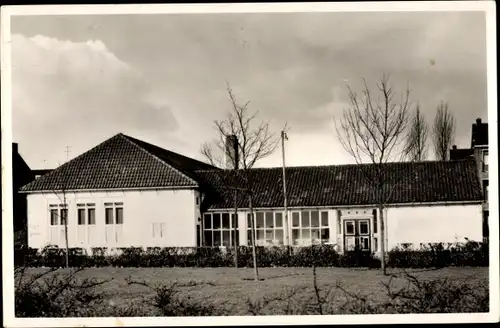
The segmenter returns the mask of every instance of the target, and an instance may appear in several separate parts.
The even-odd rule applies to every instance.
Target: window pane
[[[235,234],[234,230],[232,230],[230,231],[231,237],[231,246],[234,246],[235,238]],[[238,239],[236,239],[237,244],[238,243]]]
[[[311,214],[311,227],[319,227],[319,212],[317,211],[312,211]]]
[[[250,229],[247,234],[247,245],[251,246],[253,242],[252,239],[252,232]]]
[[[265,227],[268,228],[273,228],[274,226],[274,217],[273,212],[266,212],[265,215]]]
[[[230,241],[230,231],[228,230],[224,231],[223,232],[223,241],[222,245],[227,247],[231,246]],[[229,217],[228,218],[229,220]]]
[[[106,208],[105,211],[105,223],[108,224],[112,224],[114,223],[113,216],[113,209],[111,208]]]
[[[354,234],[354,222],[350,221],[346,221],[345,224],[345,234],[352,234],[350,235]]]
[[[238,225],[238,220],[235,220],[235,216],[233,212],[231,215],[231,227],[234,228],[236,227],[237,229]]]
[[[311,232],[311,238],[314,244],[315,240],[316,241],[319,243],[320,237],[320,230],[318,229],[312,229]]]
[[[299,243],[300,235],[300,230],[298,229],[292,229],[292,236],[293,244],[296,245]]]
[[[361,234],[365,235],[369,233],[369,231],[368,222],[364,221],[360,221],[359,224],[359,234]]]
[[[221,225],[221,215],[218,213],[214,214],[213,215],[213,224],[212,228],[215,230],[216,229],[220,229]],[[215,244],[215,236],[214,238],[214,246]]]
[[[67,216],[68,210],[66,209],[62,209],[60,210],[61,220],[61,225],[65,225],[67,221]]]
[[[278,227],[282,227],[283,225],[282,218],[283,220],[283,214],[279,212],[277,213],[275,213],[275,226]]]
[[[283,231],[282,229],[278,229],[276,230],[275,231],[275,238],[278,242],[279,245],[282,245],[283,243],[284,236],[283,235]]]
[[[372,212],[373,218],[373,232],[376,233],[377,233],[378,229],[377,212],[377,211],[375,208]]]
[[[204,231],[204,240],[205,246],[213,246],[212,239],[212,231],[209,230],[207,231],[208,230]]]
[[[222,216],[222,228],[226,229],[230,229],[230,219],[229,221],[230,216],[229,213],[223,213]]]
[[[262,212],[257,212],[256,215],[256,228],[263,228],[264,226],[264,213]]]
[[[78,209],[77,213],[78,219],[78,225],[84,225],[85,223],[85,209]]]
[[[300,213],[298,212],[293,212],[292,215],[292,226],[295,227],[299,227],[300,225]]]
[[[251,214],[249,212],[247,215],[247,227],[249,230],[252,226],[251,218]]]
[[[116,224],[123,224],[123,208],[116,208]]]
[[[321,226],[326,227],[330,226],[329,225],[328,218],[328,212],[324,211],[326,212],[321,212]]]
[[[263,240],[265,239],[265,235],[264,230],[260,230],[260,229],[256,231],[256,236],[257,240]]]
[[[308,227],[310,226],[309,217],[309,211],[302,211],[301,215],[301,219],[302,227]]]
[[[95,213],[95,209],[94,208],[90,208],[89,210],[88,208],[88,224],[91,225],[95,225],[96,223]]]
[[[56,209],[52,209],[51,211],[50,209],[51,221],[51,225],[58,225],[58,210]]]
[[[212,225],[211,218],[211,214],[204,214],[204,229],[211,229]]]
[[[213,238],[213,245],[216,246],[221,246],[221,231],[214,231]]]
[[[272,243],[272,242],[274,238],[273,234],[273,230],[266,230],[265,236],[266,242],[271,243]]]
[[[321,237],[322,241],[328,242],[330,238],[329,229],[327,228],[323,228],[325,229],[321,229]]]
[[[302,229],[302,239],[310,239],[311,236],[310,231],[307,227],[306,229]]]

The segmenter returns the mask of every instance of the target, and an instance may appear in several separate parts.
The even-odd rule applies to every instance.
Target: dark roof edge
[[[110,191],[108,192],[131,191],[144,191],[167,190],[190,189],[196,189],[199,187],[198,184],[195,184],[190,186],[179,186],[157,187],[142,187],[120,188],[111,188],[89,189],[73,189],[65,190],[65,193],[90,192],[105,192]],[[62,192],[62,190],[29,190],[27,191],[23,190],[19,190],[20,193],[29,194],[33,194],[38,193],[42,194],[49,193],[55,193]]]

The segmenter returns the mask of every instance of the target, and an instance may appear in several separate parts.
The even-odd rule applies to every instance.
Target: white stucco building
[[[234,221],[234,193],[227,188],[228,172],[122,134],[118,134],[49,173],[23,187],[20,191],[27,193],[28,213],[28,247],[41,248],[49,244],[64,247],[64,219],[68,220],[68,246],[89,249],[93,247],[118,248],[122,247],[209,246],[231,246],[235,237],[240,245],[248,245],[250,240],[247,198],[240,194],[237,200],[238,214]],[[286,169],[288,208],[287,216],[283,211],[282,168],[261,168],[252,170],[257,245],[305,245],[313,243],[328,243],[337,245],[340,251],[356,245],[363,249],[378,252],[380,244],[380,217],[373,200],[373,194],[363,175],[374,166],[368,165],[342,165],[338,166],[292,167]],[[389,249],[399,244],[412,244],[462,241],[466,238],[476,241],[482,241],[482,196],[475,162],[470,160],[458,161],[384,164],[389,177],[387,204],[385,211],[386,243]],[[237,225],[236,236],[233,225]]]

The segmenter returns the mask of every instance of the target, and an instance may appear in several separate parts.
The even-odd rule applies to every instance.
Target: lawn
[[[253,268],[124,268],[107,267],[103,268],[88,268],[78,273],[78,277],[93,277],[99,280],[112,279],[111,281],[96,288],[105,293],[106,301],[111,307],[126,308],[133,304],[140,304],[141,310],[145,315],[154,315],[154,308],[147,303],[156,293],[146,286],[126,283],[128,279],[153,285],[177,283],[183,297],[189,297],[206,302],[210,302],[226,309],[233,315],[249,315],[249,302],[257,306],[262,299],[298,290],[298,299],[305,299],[315,294],[313,272],[312,268],[260,268],[259,273],[262,281],[253,281]],[[383,302],[387,297],[383,283],[389,282],[390,277],[382,275],[379,269],[316,268],[316,282],[322,296],[329,290],[336,290],[338,294],[332,298],[340,305],[346,292],[370,297],[374,300]],[[451,281],[466,281],[470,285],[488,285],[488,267],[450,267],[436,270],[412,270],[414,274],[424,279],[441,278],[445,277]],[[392,280],[394,288],[403,287],[407,280],[398,278]],[[273,314],[273,304],[268,304],[261,314]],[[402,273],[398,268],[388,272],[395,274]],[[45,269],[30,269],[29,273],[38,272]],[[337,281],[343,289],[341,294],[336,286]]]

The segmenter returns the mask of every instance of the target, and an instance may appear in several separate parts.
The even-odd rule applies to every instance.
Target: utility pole
[[[288,140],[287,134],[283,129],[281,132],[282,149],[283,171],[283,184],[284,206],[284,228],[285,226],[287,230],[286,233],[286,238],[285,245],[290,246],[289,239],[288,219],[287,200],[286,177],[286,172],[285,167],[286,169],[285,158],[285,140]]]

